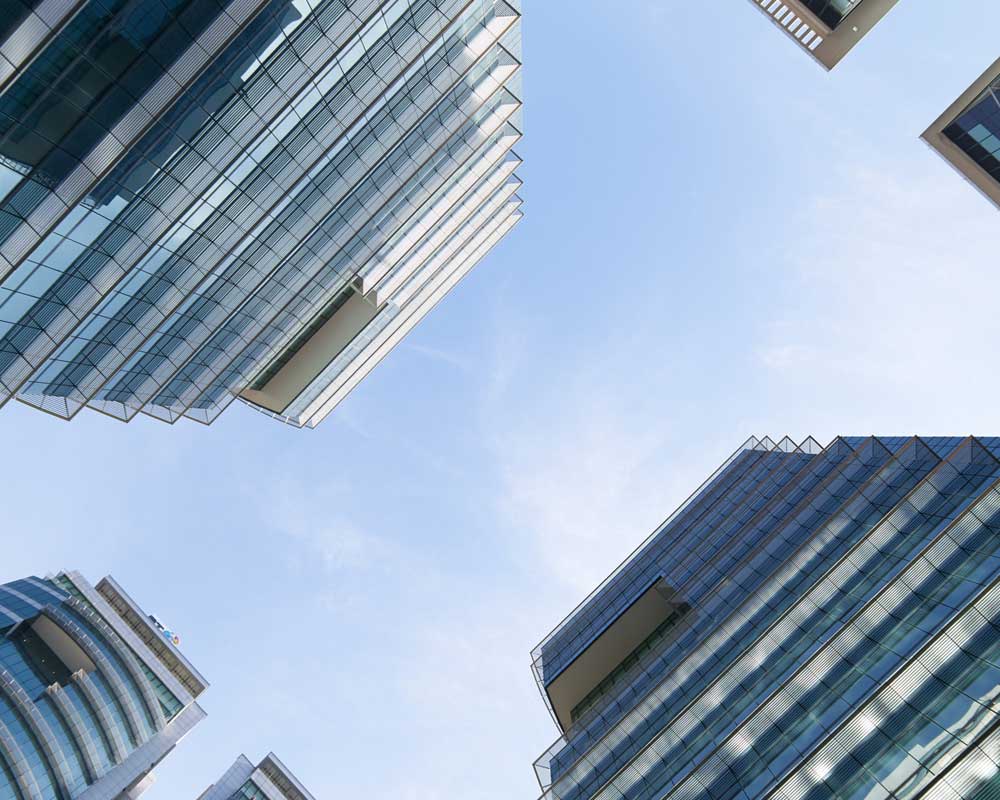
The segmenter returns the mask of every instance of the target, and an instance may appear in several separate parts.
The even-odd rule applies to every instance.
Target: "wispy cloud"
[[[527,536],[540,572],[584,593],[617,562],[662,513],[662,488],[657,485],[664,477],[666,426],[660,426],[652,436],[645,420],[630,415],[628,407],[612,397],[593,398],[565,415],[520,425],[506,437],[498,454],[503,490],[500,509],[512,527]]]
[[[987,416],[965,404],[971,392],[1000,390],[1000,381],[988,367],[1000,334],[1000,319],[993,301],[1000,291],[1000,274],[994,261],[1000,249],[1000,215],[958,177],[942,165],[929,173],[902,159],[855,165],[831,182],[834,187],[816,195],[793,223],[801,233],[790,242],[783,259],[790,279],[781,314],[768,326],[757,355],[762,366],[775,373],[792,373],[782,380],[807,404],[810,391],[842,392],[845,415],[851,406],[865,408],[873,421],[886,419],[894,430],[901,423],[924,429],[937,425],[964,431]],[[910,419],[909,413],[917,404],[906,400],[919,391],[921,414]]]
[[[561,587],[564,596],[582,597],[664,517],[674,499],[685,496],[691,464],[679,471],[668,443],[673,432],[672,420],[663,418],[661,405],[656,401],[660,377],[650,372],[648,384],[622,380],[613,356],[591,352],[586,368],[574,359],[570,370],[561,364],[550,364],[544,386],[532,379],[531,369],[538,369],[537,360],[529,365],[531,320],[522,319],[510,306],[501,306],[497,316],[491,379],[482,399],[482,430],[497,473],[496,511],[514,538],[512,548],[522,555],[529,572]]]
[[[980,356],[987,336],[1000,332],[1000,316],[992,312],[992,300],[1000,286],[1000,274],[995,265],[995,255],[1000,249],[1000,216],[954,174],[942,179],[904,180],[896,170],[868,168],[851,172],[836,195],[821,195],[801,214],[804,233],[786,254],[793,271],[795,302],[784,305],[790,310],[772,330],[776,337],[770,350],[790,354],[820,350],[826,363],[845,369],[889,371],[902,376],[940,356],[953,363]],[[783,366],[782,358],[770,366]]]
[[[433,347],[413,342],[405,341],[401,345],[402,348],[409,350],[427,358],[436,361],[449,365],[466,372],[471,372],[475,371],[475,366],[467,359],[463,358],[451,351]]]
[[[764,366],[774,370],[782,370],[803,367],[815,358],[815,353],[810,347],[800,344],[791,344],[785,343],[763,347],[759,353],[759,357]]]
[[[279,481],[268,498],[260,498],[260,507],[269,527],[286,537],[293,546],[288,551],[293,559],[313,567],[317,564],[327,573],[368,568],[390,557],[392,550],[387,540],[371,534],[357,525],[346,511],[336,510],[349,508],[351,495],[349,487],[328,482],[312,485],[289,481]]]

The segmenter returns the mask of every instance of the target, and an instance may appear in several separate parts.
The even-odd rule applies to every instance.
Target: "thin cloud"
[[[335,509],[348,507],[352,495],[348,487],[328,483],[310,486],[285,480],[277,483],[273,493],[259,501],[262,515],[272,529],[285,537],[291,546],[287,549],[290,555],[300,566],[319,567],[326,573],[363,570],[392,557],[392,549],[387,541],[364,530],[343,513],[338,513]]]
[[[411,351],[431,360],[446,364],[454,367],[465,372],[474,372],[476,367],[468,360],[450,351],[425,345],[419,344],[414,342],[404,341],[401,346],[405,349]]]
[[[937,355],[964,362],[983,356],[1000,328],[992,299],[1000,288],[1000,274],[995,267],[995,254],[1000,248],[1000,216],[956,176],[948,174],[916,181],[906,174],[906,164],[855,170],[844,180],[837,194],[819,196],[802,215],[802,229],[808,231],[795,245],[795,255],[789,258],[798,287],[797,313],[787,317],[786,340],[771,344],[787,353],[804,353],[816,348],[839,369],[884,370],[901,375],[924,365]]]

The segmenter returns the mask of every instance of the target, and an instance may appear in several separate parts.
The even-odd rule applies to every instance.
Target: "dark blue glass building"
[[[563,734],[535,764],[545,800],[791,800],[905,798],[912,800],[989,800],[1000,793],[1000,438],[839,437],[828,445],[751,439],[534,650],[533,663],[537,684]]]
[[[0,23],[0,405],[13,397],[68,419],[86,406],[127,421],[140,412],[170,422],[185,417],[210,424],[235,397],[296,426],[313,426],[323,419],[520,218],[514,144],[519,138],[519,10],[511,0],[10,0]]]
[[[987,198],[1000,207],[1000,93],[1000,59],[989,68],[924,132],[922,138]]]
[[[49,579],[29,578],[0,585],[0,800],[112,800],[137,797],[150,782],[152,770],[205,715],[195,700],[208,685],[177,649],[168,632],[142,612],[114,580],[106,577],[94,587],[77,573],[61,573]]]

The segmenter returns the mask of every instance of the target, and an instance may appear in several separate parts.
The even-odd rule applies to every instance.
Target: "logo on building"
[[[156,617],[157,616],[152,614],[148,617],[155,627],[161,632],[164,637],[175,646],[179,646],[181,642],[180,637]]]

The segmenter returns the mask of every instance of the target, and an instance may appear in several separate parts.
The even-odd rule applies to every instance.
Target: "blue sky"
[[[744,0],[700,2],[525,2],[525,220],[318,430],[300,433],[236,405],[212,428],[139,419],[129,426],[89,413],[68,424],[11,403],[0,415],[6,551],[0,580],[76,567],[95,580],[108,572],[183,636],[183,651],[214,684],[202,701],[210,715],[164,763],[148,800],[195,798],[242,751],[255,760],[272,748],[320,798],[360,796],[406,800],[536,797],[531,763],[557,736],[529,675],[529,649],[749,434],[815,436],[824,443],[837,433],[999,434],[997,370],[1000,216],[917,139],[919,132],[998,56],[988,0],[904,1],[831,75],[817,67]]]

